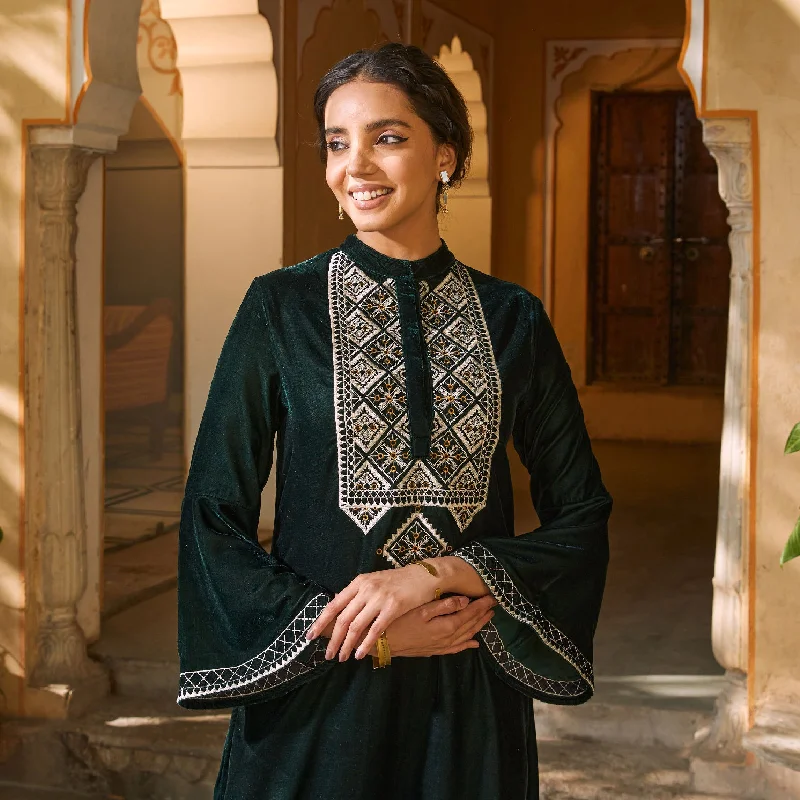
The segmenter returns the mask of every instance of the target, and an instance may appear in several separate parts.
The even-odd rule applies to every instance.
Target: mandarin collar
[[[441,238],[441,246],[435,251],[422,259],[410,260],[393,258],[381,253],[363,242],[354,234],[350,234],[339,248],[352,260],[367,271],[381,278],[413,274],[417,280],[431,278],[448,270],[455,264],[455,257]]]

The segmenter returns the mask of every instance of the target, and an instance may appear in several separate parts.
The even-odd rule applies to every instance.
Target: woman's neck
[[[356,236],[365,244],[377,251],[390,258],[413,261],[427,257],[436,251],[441,245],[437,221],[434,216],[431,225],[426,225],[424,229],[407,230],[403,231],[396,230],[384,231],[357,231]]]

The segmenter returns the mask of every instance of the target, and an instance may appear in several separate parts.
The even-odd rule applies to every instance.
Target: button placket
[[[404,272],[395,278],[405,367],[406,396],[409,419],[409,428],[411,436],[411,450],[413,458],[425,458],[429,454],[432,422],[432,393],[430,372],[420,318],[419,305],[419,295],[415,277],[410,263],[406,263]]]

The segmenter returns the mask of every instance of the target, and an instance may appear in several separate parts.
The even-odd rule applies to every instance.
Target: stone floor
[[[157,458],[150,453],[148,427],[136,418],[114,417],[106,431],[105,448],[105,484],[104,491],[105,513],[105,552],[112,552],[177,528],[183,491],[184,471],[183,438],[177,423],[165,429],[162,454]]]

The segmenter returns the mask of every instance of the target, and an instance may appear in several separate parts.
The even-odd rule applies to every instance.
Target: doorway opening
[[[587,312],[587,387],[639,394],[643,413],[652,415],[650,440],[597,442],[598,459],[617,503],[611,527],[612,557],[604,616],[598,632],[597,672],[602,676],[719,676],[722,671],[713,656],[711,644],[712,577],[716,542],[720,440],[673,440],[659,431],[659,413],[667,418],[680,412],[668,404],[677,395],[694,395],[694,400],[722,407],[725,370],[731,255],[728,245],[728,211],[719,194],[716,164],[703,143],[702,129],[688,91],[616,91],[592,93],[591,181]]]
[[[184,477],[183,409],[184,405],[183,335],[184,281],[183,169],[179,155],[148,106],[140,100],[134,111],[129,132],[120,139],[117,152],[105,158],[104,317],[105,493],[103,618],[111,616],[174,583],[178,525]]]
[[[657,386],[698,386],[719,392],[724,383],[731,255],[728,245],[727,209],[718,192],[717,167],[702,140],[702,128],[688,92],[598,92],[593,95],[593,166],[589,285],[589,354],[587,383],[614,383]]]

